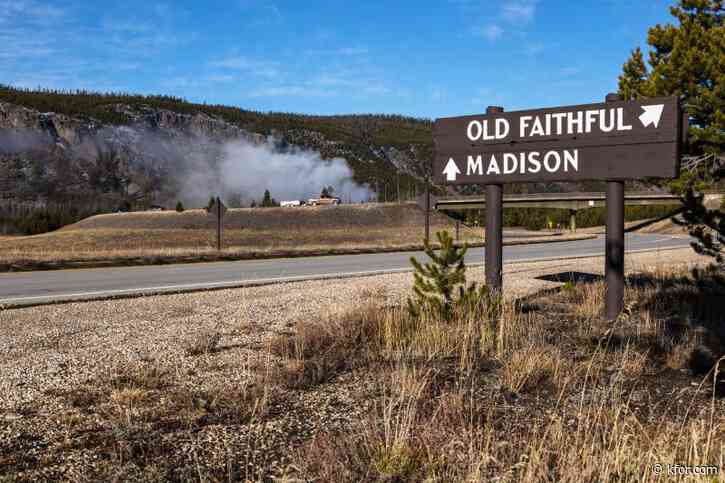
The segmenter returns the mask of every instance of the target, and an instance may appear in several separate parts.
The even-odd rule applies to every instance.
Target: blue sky
[[[343,113],[394,113],[431,118],[482,112],[487,105],[502,105],[508,110],[601,101],[606,93],[616,89],[616,78],[632,47],[645,46],[647,27],[671,21],[667,2],[658,0],[538,0],[344,1],[238,0],[195,2],[187,1],[86,1],[0,0],[0,83],[19,86],[171,94],[199,102],[228,104],[250,109],[324,114]]]

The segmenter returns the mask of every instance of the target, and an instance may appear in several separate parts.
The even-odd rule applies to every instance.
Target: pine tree
[[[687,227],[690,234],[695,240],[691,244],[694,250],[699,254],[711,257],[714,262],[703,271],[695,268],[693,272],[699,280],[705,275],[710,275],[713,280],[721,285],[725,285],[725,212],[720,209],[709,209],[704,206],[701,196],[696,195],[691,188],[683,194],[684,208],[682,215],[682,221],[674,217],[673,221],[677,224]]]
[[[648,60],[649,70],[644,63],[640,49],[633,50],[631,58],[623,65],[623,73],[620,77],[619,88],[620,94],[627,98],[642,96],[679,96],[690,118],[690,152],[694,154],[705,152],[721,152],[725,139],[725,12],[722,0],[682,0],[669,10],[679,24],[656,25],[648,30],[648,43],[651,47]]]
[[[619,76],[619,92],[625,100],[637,99],[643,96],[647,95],[647,71],[641,50],[638,46],[632,53],[631,57],[623,66],[623,74]]]
[[[423,312],[429,312],[448,319],[452,316],[454,308],[472,309],[482,298],[488,300],[488,292],[487,287],[483,286],[479,289],[474,282],[467,286],[465,274],[466,270],[464,258],[468,248],[467,243],[459,248],[454,245],[453,239],[447,231],[435,233],[440,245],[440,252],[436,253],[427,240],[424,241],[424,250],[426,254],[433,262],[423,265],[414,257],[409,258],[415,270],[413,290],[415,297],[408,299],[408,309],[410,314],[415,317],[419,317]]]
[[[712,269],[723,271],[725,267],[723,262],[725,242],[725,213],[721,210],[710,210],[703,205],[704,197],[695,195],[696,191],[712,187],[725,178],[725,159],[722,154],[725,143],[725,11],[722,0],[681,0],[669,10],[678,24],[656,25],[648,30],[649,55],[648,59],[649,69],[645,66],[641,51],[636,48],[623,67],[623,73],[619,78],[619,92],[627,99],[645,96],[678,96],[689,117],[688,143],[685,147],[685,154],[698,156],[705,155],[712,163],[701,163],[682,173],[680,178],[669,183],[671,191],[682,194],[685,211],[678,223],[687,227],[694,238],[693,247],[697,252],[710,256],[715,260]]]
[[[267,188],[264,193],[263,199],[261,203],[261,207],[272,207],[276,205],[275,200],[272,199],[271,195],[269,190]]]
[[[177,201],[175,209],[178,212],[183,212],[185,209],[183,204],[181,200]]]
[[[323,187],[321,191],[320,198],[331,198],[335,190],[332,186],[325,186],[327,187]]]

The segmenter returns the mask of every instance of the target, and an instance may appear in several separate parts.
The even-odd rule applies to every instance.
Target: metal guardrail
[[[503,197],[504,201],[517,201],[542,200],[546,201],[553,200],[572,200],[605,199],[605,192],[571,192],[569,193],[544,193],[522,194],[510,194]],[[625,193],[625,198],[636,199],[668,199],[679,200],[681,196],[668,193],[638,192]],[[436,200],[440,203],[473,201],[485,200],[485,196],[482,195],[478,196],[440,197]]]
[[[503,207],[534,208],[554,208],[575,210],[606,206],[606,195],[602,192],[574,192],[568,193],[511,194],[503,196]],[[444,197],[435,199],[431,207],[440,210],[451,210],[484,209],[486,203],[484,195],[478,196]],[[625,193],[625,203],[629,205],[664,205],[681,204],[680,196],[668,193],[638,192]],[[715,193],[707,193],[711,195]]]

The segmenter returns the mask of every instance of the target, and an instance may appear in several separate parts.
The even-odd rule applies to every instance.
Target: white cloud
[[[431,92],[431,99],[436,102],[444,101],[447,97],[447,92],[445,89],[438,87],[434,87]]]
[[[474,97],[470,101],[472,106],[477,109],[481,112],[485,111],[486,107],[493,105],[502,104],[502,96],[492,89],[490,88],[479,88],[475,93]]]
[[[344,58],[346,61],[355,59],[356,60],[365,60],[366,57],[370,52],[367,47],[357,46],[353,46],[349,47],[329,48],[313,48],[304,50],[302,55],[313,57],[340,58]]]
[[[496,40],[503,34],[504,30],[499,26],[495,24],[490,24],[475,30],[476,34],[487,39],[492,42]]]
[[[27,20],[31,18],[35,20],[54,19],[61,17],[65,14],[64,10],[56,6],[50,4],[29,0],[0,0],[0,21],[5,20],[13,16],[19,15]]]
[[[241,71],[264,77],[277,77],[280,75],[279,64],[276,62],[255,60],[244,56],[231,56],[210,63],[210,66],[218,68]]]
[[[254,26],[265,26],[282,23],[284,17],[279,7],[274,2],[263,0],[240,0],[238,4],[243,9],[252,13],[253,17],[250,24]]]
[[[117,32],[133,34],[146,33],[154,30],[153,24],[149,21],[141,21],[137,19],[120,19],[117,17],[106,17],[101,21],[102,29],[107,32]]]
[[[49,57],[56,54],[56,48],[52,46],[51,42],[38,36],[32,36],[22,29],[16,29],[14,30],[6,30],[0,31],[0,58],[8,60],[19,61],[26,61]]]
[[[284,85],[286,86],[264,87],[253,90],[248,94],[248,97],[333,97],[339,94],[336,91],[327,89],[320,89],[307,86],[297,85]]]
[[[362,87],[362,91],[367,94],[379,96],[387,95],[391,93],[392,91],[390,88],[382,84],[377,84],[373,83]]]
[[[565,67],[561,69],[560,68],[560,73],[565,76],[573,76],[578,74],[582,72],[582,68],[574,66],[569,66],[571,67]]]
[[[541,43],[536,42],[527,44],[524,48],[524,53],[528,56],[535,56],[544,51],[546,47]]]
[[[337,97],[348,97],[385,96],[390,95],[403,96],[404,92],[399,89],[395,89],[387,84],[384,80],[371,76],[366,76],[358,71],[337,70],[325,72],[294,84],[283,84],[260,87],[251,91],[247,96],[252,97]]]
[[[360,85],[360,82],[355,80],[349,79],[342,76],[338,76],[326,73],[324,73],[312,79],[310,83],[318,86],[333,87],[355,87]]]
[[[26,63],[58,56],[64,45],[63,38],[63,11],[55,7],[32,1],[0,0],[0,24],[4,24],[0,30],[0,58],[7,62],[22,62]],[[48,26],[50,21],[57,30],[50,32]]]
[[[337,50],[337,54],[338,53],[345,56],[357,56],[364,55],[368,54],[368,49],[363,47],[344,47]]]
[[[211,82],[230,82],[234,80],[234,78],[232,75],[214,74],[210,74],[205,77],[205,79]]]
[[[166,18],[172,15],[186,14],[187,12],[181,8],[178,4],[173,5],[173,6],[166,3],[157,3],[153,5],[153,10],[156,15],[161,18]]]
[[[333,72],[327,71],[320,74],[310,79],[306,84],[318,88],[338,89],[340,94],[355,95],[362,93],[374,95],[386,95],[391,93],[393,89],[387,85],[385,81],[377,76],[354,69],[339,69]]]
[[[166,78],[160,81],[160,85],[166,88],[173,89],[185,89],[198,86],[198,81],[189,78],[184,76],[178,76]]]
[[[510,1],[504,4],[502,8],[502,16],[507,20],[514,22],[518,22],[527,23],[533,21],[536,11],[536,0],[524,0],[520,1]]]
[[[282,14],[280,9],[275,5],[271,4],[266,7],[266,10],[273,20],[277,21],[281,21],[282,17]]]
[[[472,34],[486,39],[490,42],[498,40],[504,32],[518,34],[522,34],[522,28],[535,20],[537,0],[505,0],[499,4],[500,8],[492,13],[488,3],[480,3],[467,0],[454,1],[465,13],[466,17],[479,18],[488,18],[487,23],[480,23],[472,29]]]

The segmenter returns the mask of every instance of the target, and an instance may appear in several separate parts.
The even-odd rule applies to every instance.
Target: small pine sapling
[[[440,316],[445,319],[450,319],[455,309],[466,310],[473,310],[483,300],[489,301],[489,292],[486,286],[477,287],[475,283],[467,284],[465,275],[466,269],[464,258],[468,248],[467,243],[460,247],[456,247],[453,239],[447,231],[435,233],[441,248],[438,254],[426,239],[424,243],[424,251],[432,261],[423,265],[412,256],[410,260],[415,269],[414,276],[414,298],[408,298],[408,310],[412,317],[419,317],[422,312],[429,312]]]

